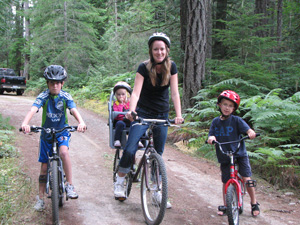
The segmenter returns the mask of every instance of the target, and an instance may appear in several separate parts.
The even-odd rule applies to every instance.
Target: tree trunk
[[[207,7],[206,0],[187,0],[187,14],[186,39],[184,59],[183,80],[183,108],[186,109],[192,107],[194,103],[192,97],[196,96],[201,87],[202,81],[205,77],[205,65],[206,43],[206,35],[207,31],[206,24],[206,12],[207,14],[206,5]]]
[[[66,45],[68,41],[68,35],[67,20],[67,3],[65,0],[64,5],[64,41]],[[66,71],[67,71],[68,59],[67,52],[65,52],[64,63],[64,65],[63,65]]]
[[[265,27],[268,23],[268,21],[267,17],[268,13],[267,11],[270,1],[271,0],[255,0],[255,14],[262,14],[262,18],[256,23],[254,24],[256,28],[257,27],[263,27],[258,31],[257,30],[256,35],[259,37],[266,37],[270,34],[269,33],[267,29],[268,28],[263,28],[264,25]]]
[[[19,15],[20,10],[23,10],[21,4],[22,3],[17,3],[16,6],[16,12],[17,10],[15,22],[16,24],[16,35],[17,45],[15,56],[15,69],[19,76],[20,76],[20,74],[22,66],[22,54],[21,52],[23,48],[22,44],[23,34],[23,28],[22,21],[23,17]]]
[[[222,20],[226,21],[227,15],[227,0],[217,0],[216,20],[215,28],[221,30],[225,30],[226,28],[226,24],[223,22],[218,20]],[[214,49],[213,47],[214,53],[214,58],[222,59],[223,58],[226,56],[226,50],[223,45],[221,41],[216,40],[214,44]]]
[[[29,27],[30,23],[30,20],[28,16],[29,9],[29,5],[28,1],[26,1],[24,2],[24,6],[25,24],[25,41],[26,39],[25,47],[25,51],[24,68],[24,72],[23,74],[26,78],[28,80],[30,79],[28,70],[29,72],[30,58],[30,31]]]
[[[283,4],[283,0],[278,0],[277,11],[277,34],[278,48],[280,48],[282,39],[282,14],[283,8],[282,10]]]

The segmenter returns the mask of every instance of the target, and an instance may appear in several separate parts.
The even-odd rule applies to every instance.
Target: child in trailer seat
[[[30,126],[28,125],[34,114],[38,113],[41,106],[43,109],[42,126],[46,128],[55,127],[53,128],[59,129],[68,126],[67,108],[70,110],[71,115],[73,115],[78,122],[78,126],[77,131],[82,132],[86,131],[86,126],[80,114],[76,108],[76,106],[70,94],[62,90],[64,82],[67,78],[67,72],[61,65],[49,65],[44,72],[44,77],[47,83],[48,89],[38,95],[30,110],[27,114],[21,126],[24,133],[30,132]],[[46,177],[47,172],[48,152],[51,157],[52,152],[51,135],[41,131],[39,156],[38,160],[41,164],[39,180],[39,194],[37,197],[37,201],[34,207],[35,211],[42,211],[45,209],[44,196],[46,188],[47,176]],[[77,199],[78,195],[75,191],[72,181],[72,171],[71,162],[69,154],[69,142],[71,135],[69,131],[65,131],[56,135],[58,141],[59,151],[63,164],[67,182],[66,187],[66,192],[69,199]]]
[[[119,83],[118,81],[114,87],[113,91],[117,100],[114,102],[113,107],[113,111],[125,112],[129,110],[129,106],[130,104],[128,96],[128,94],[131,94],[132,90],[129,84],[125,82],[121,81]],[[115,133],[114,146],[115,147],[120,148],[121,146],[121,139],[122,133],[125,127],[129,127],[131,122],[130,120],[126,119],[124,115],[118,115],[114,120]],[[138,146],[140,148],[144,148],[143,144],[139,141]]]
[[[219,95],[217,104],[222,115],[213,119],[209,132],[208,144],[213,144],[213,141],[224,142],[238,140],[242,134],[247,134],[251,140],[256,137],[256,134],[248,125],[243,119],[237,116],[231,115],[238,109],[240,102],[240,98],[238,94],[233,91],[229,90],[225,90]],[[254,217],[260,214],[259,204],[256,200],[254,185],[249,185],[249,181],[252,174],[250,165],[249,160],[244,142],[241,142],[241,146],[236,158],[239,166],[239,172],[243,178],[243,179],[246,184],[247,191],[251,199],[251,212]],[[225,199],[224,190],[226,182],[230,179],[230,163],[228,157],[220,153],[217,148],[216,151],[219,163],[221,163],[220,167],[222,175],[223,189],[223,199],[225,204]],[[231,149],[231,146],[227,145],[224,145],[223,150],[227,151]],[[219,211],[217,214],[221,216],[226,214],[226,211]]]

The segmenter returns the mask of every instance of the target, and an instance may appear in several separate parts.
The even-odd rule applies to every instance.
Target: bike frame
[[[46,192],[49,196],[50,189],[52,189],[51,185],[50,184],[50,173],[52,165],[52,161],[56,160],[58,163],[58,171],[60,175],[61,180],[59,182],[59,189],[62,190],[62,194],[58,197],[63,197],[63,196],[65,192],[64,172],[63,168],[63,164],[62,160],[59,155],[59,151],[58,146],[57,147],[58,142],[55,135],[55,131],[51,131],[52,137],[52,144],[53,142],[52,150],[52,156],[50,157],[48,153],[47,173],[47,177]]]
[[[239,175],[238,170],[236,167],[237,166],[234,161],[234,158],[233,153],[228,153],[230,154],[226,154],[230,157],[230,178],[225,185],[225,197],[227,193],[227,190],[230,184],[233,184],[235,187],[237,191],[238,197],[238,207],[240,208],[242,205],[242,201],[243,194],[244,196],[246,192],[242,193],[242,189],[240,183],[237,181],[241,181],[242,185],[245,187],[244,182],[241,176]]]
[[[139,180],[138,179],[138,177],[140,172],[142,168],[146,166],[146,161],[149,155],[150,154],[156,152],[156,150],[154,148],[153,136],[153,132],[152,130],[155,125],[156,124],[151,124],[149,128],[148,129],[148,138],[145,139],[150,141],[149,142],[148,145],[147,145],[141,160],[140,161],[138,165],[138,167],[133,177],[133,181]],[[149,188],[149,183],[147,178],[146,181],[146,187]],[[147,177],[148,177],[147,170],[143,170],[146,176]]]

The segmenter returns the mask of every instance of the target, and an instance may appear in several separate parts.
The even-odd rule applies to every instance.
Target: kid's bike
[[[52,206],[52,214],[53,224],[59,224],[59,207],[62,207],[64,203],[65,183],[65,176],[63,168],[63,163],[60,157],[59,153],[59,149],[57,145],[56,133],[62,132],[66,130],[70,132],[73,132],[77,130],[77,126],[68,126],[58,130],[54,128],[48,128],[32,126],[30,128],[30,132],[35,132],[35,133],[39,132],[43,130],[47,133],[51,134],[52,140],[52,155],[50,158],[48,154],[47,170],[46,193],[48,194],[48,198],[51,198]],[[65,199],[68,200],[67,194]],[[22,127],[18,130],[22,131]]]
[[[234,156],[239,151],[241,142],[246,139],[249,139],[249,136],[244,136],[239,140],[221,143],[217,141],[213,141],[213,144],[217,144],[221,153],[228,156],[230,159],[230,179],[226,182],[224,191],[225,195],[225,200],[226,206],[219,206],[218,209],[220,211],[227,214],[228,220],[229,225],[239,225],[239,214],[242,214],[243,210],[243,198],[246,193],[246,185],[250,187],[256,187],[256,180],[249,180],[245,183],[238,171],[238,165]],[[223,151],[222,146],[228,144],[232,144],[234,143],[238,143],[237,148],[234,150],[226,152]],[[258,132],[255,137],[260,136]]]
[[[168,192],[168,186],[167,175],[165,165],[162,157],[158,154],[154,148],[153,133],[153,128],[158,125],[161,126],[177,126],[170,123],[175,123],[175,120],[147,119],[139,118],[137,123],[133,124],[132,126],[146,125],[149,126],[145,136],[140,139],[142,140],[146,140],[148,143],[143,155],[137,166],[134,164],[132,165],[131,170],[125,177],[126,198],[116,198],[116,200],[123,201],[129,196],[133,182],[139,182],[141,176],[141,198],[143,214],[147,224],[152,225],[160,224],[164,217],[165,211],[167,206]],[[120,158],[121,149],[117,148],[115,153],[113,177],[113,181],[116,182],[116,176],[118,169]]]

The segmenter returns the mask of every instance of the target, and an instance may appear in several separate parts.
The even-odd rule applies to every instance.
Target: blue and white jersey
[[[51,95],[49,90],[47,88],[47,90],[39,94],[35,101],[32,105],[39,108],[43,107],[42,123],[42,127],[48,128],[52,127],[56,129],[60,129],[66,126],[68,126],[68,119],[66,111],[67,107],[69,109],[76,108],[76,104],[74,103],[73,99],[70,94],[62,90],[61,90],[59,94],[55,96]],[[46,141],[51,143],[51,135],[44,132],[41,133],[41,138]],[[63,134],[68,136],[68,132],[63,132],[65,133]],[[57,134],[57,137],[61,135],[62,134]]]
[[[221,120],[219,116],[213,119],[209,132],[209,136],[215,136],[218,142],[222,143],[223,142],[227,142],[234,141],[240,139],[242,135],[246,133],[250,128],[248,124],[240,117],[232,115],[230,117],[225,120]],[[228,163],[230,158],[223,154],[219,151],[218,147],[220,146],[216,145],[216,151],[219,163]],[[239,143],[235,143],[233,144],[222,145],[222,149],[226,152],[231,150],[235,151]],[[242,141],[241,144],[240,149],[237,155],[237,157],[247,156],[247,153],[244,141]]]

